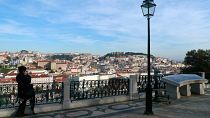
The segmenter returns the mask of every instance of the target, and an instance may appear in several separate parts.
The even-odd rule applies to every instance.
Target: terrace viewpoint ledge
[[[137,79],[140,78],[136,75],[134,76],[130,76],[129,81],[129,93],[125,95],[121,95],[108,97],[98,98],[92,99],[88,99],[76,101],[71,101],[70,98],[70,81],[66,81],[64,84],[64,92],[63,101],[61,104],[57,103],[52,104],[36,105],[35,108],[35,112],[38,114],[46,112],[50,112],[55,111],[72,109],[77,108],[82,108],[95,105],[101,105],[111,103],[115,103],[125,101],[139,100],[139,94],[137,90],[138,90]],[[0,113],[1,115],[0,117],[8,117],[13,116],[15,111],[16,111],[16,108],[9,108],[5,109],[0,109]],[[144,93],[140,94],[143,95],[140,97],[144,98]],[[28,112],[26,108],[26,113],[30,114],[29,111]]]

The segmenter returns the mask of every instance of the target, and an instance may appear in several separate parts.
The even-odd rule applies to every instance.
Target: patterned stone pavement
[[[184,97],[179,100],[173,101],[172,104],[168,105],[163,105],[159,104],[155,106],[154,107],[153,109],[154,115],[150,116],[143,115],[143,112],[145,112],[141,109],[137,109],[132,111],[126,112],[121,113],[113,115],[104,116],[104,118],[136,118],[134,117],[143,118],[210,118],[210,90],[208,90],[206,94],[207,95],[196,95],[189,97]]]
[[[133,118],[137,117],[146,118],[210,118],[210,91],[209,89],[206,95],[196,95],[188,97],[182,97],[182,98],[178,100],[172,101],[172,104],[169,105],[164,103],[154,103],[153,105],[153,109],[154,115],[146,116],[148,115],[143,115],[145,107],[145,103],[141,100],[142,101],[131,101],[112,104],[109,104],[97,106],[83,108],[70,110],[52,112],[48,113],[43,113],[31,116],[26,116],[26,118],[102,118]]]
[[[69,118],[86,118],[95,117],[102,116],[110,114],[115,114],[121,112],[132,110],[139,109],[143,108],[145,106],[143,101],[130,101],[128,102],[124,102],[112,104],[103,105],[90,107],[77,109],[71,110],[59,111],[51,113],[47,113],[39,114],[31,116],[27,116],[27,118],[35,118],[33,117],[40,118]]]

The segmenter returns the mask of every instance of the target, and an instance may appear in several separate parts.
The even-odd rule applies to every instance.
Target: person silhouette
[[[21,101],[22,101],[18,108],[16,115],[17,116],[24,116],[24,113],[27,100],[30,100],[30,103],[32,114],[35,114],[34,110],[35,102],[35,93],[33,87],[33,85],[31,83],[31,77],[26,70],[26,67],[25,66],[21,66],[19,67],[18,68],[18,73],[16,77],[16,80],[18,84],[18,99],[19,97]]]

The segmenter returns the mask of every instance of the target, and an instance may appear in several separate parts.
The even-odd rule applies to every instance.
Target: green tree
[[[52,60],[50,59],[54,60],[56,59],[63,60],[68,60],[72,61],[73,57],[72,55],[67,55],[64,54],[60,55],[56,55],[48,56],[45,58]]]
[[[7,73],[13,69],[6,68],[2,68],[1,66],[0,71],[0,73]]]
[[[184,63],[186,66],[186,67],[182,69],[183,74],[184,73],[199,72],[209,72],[210,70],[210,50],[205,50],[199,49],[197,50],[192,50],[187,52],[186,55],[185,60],[184,58]]]
[[[11,57],[9,56],[6,57],[8,62],[12,61],[11,60]]]

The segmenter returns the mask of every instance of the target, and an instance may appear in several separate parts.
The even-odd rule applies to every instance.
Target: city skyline
[[[81,52],[102,55],[111,52],[139,52],[146,53],[147,47],[147,23],[146,18],[143,17],[140,6],[143,0],[135,0],[131,1],[127,0],[93,0],[89,1],[79,0],[76,1],[72,0],[24,0],[20,2],[18,1],[0,0],[0,47],[0,51],[19,51],[23,49],[33,51],[57,53],[68,52]],[[183,60],[187,51],[194,49],[208,49],[210,44],[209,38],[210,24],[208,24],[210,16],[210,10],[208,6],[210,1],[204,1],[200,0],[194,1],[184,0],[180,1],[176,0],[167,0],[163,1],[159,0],[155,0],[157,7],[155,15],[151,20],[151,54],[162,57],[178,60]]]

